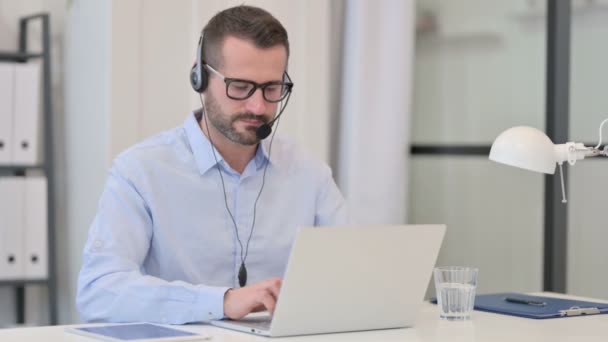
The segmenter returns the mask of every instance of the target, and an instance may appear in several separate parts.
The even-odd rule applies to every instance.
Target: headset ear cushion
[[[193,89],[197,92],[201,93],[205,91],[207,87],[208,83],[208,76],[207,72],[204,68],[200,68],[200,75],[198,71],[199,69],[197,68],[198,64],[195,64],[190,72],[190,82]]]
[[[196,71],[196,65],[194,65],[191,69],[189,76],[189,80],[191,85],[194,90],[198,92],[198,91],[200,87],[199,82],[199,78],[200,78]]]
[[[199,92],[204,92],[207,88],[208,84],[208,80],[209,76],[207,71],[205,67],[201,67],[200,82],[200,88]]]

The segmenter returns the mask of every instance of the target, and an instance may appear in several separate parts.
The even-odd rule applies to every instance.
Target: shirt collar
[[[217,163],[221,163],[224,160],[222,155],[215,149],[215,158],[213,152],[213,148],[209,140],[203,132],[197,119],[195,112],[191,112],[187,117],[183,125],[188,140],[198,168],[200,173],[203,174],[216,165],[216,156],[217,158]],[[268,142],[264,141],[263,143],[259,144],[254,157],[254,161],[258,170],[264,166],[266,160],[269,160],[268,150],[267,146]],[[275,165],[276,163],[271,160],[270,164]]]
[[[261,142],[263,143],[258,144],[258,148],[257,148],[255,157],[254,158],[256,164],[256,168],[259,169],[265,166],[265,162],[268,160],[271,164],[275,164],[274,162],[270,160],[268,152],[265,141]]]

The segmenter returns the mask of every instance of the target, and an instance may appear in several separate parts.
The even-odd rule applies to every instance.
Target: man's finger
[[[278,299],[280,291],[280,288],[282,283],[280,279],[274,279],[268,282],[267,290],[271,292],[271,293],[275,299],[275,301]]]
[[[265,306],[262,304],[258,304],[260,305],[255,306],[251,312],[258,312],[266,310]]]
[[[276,302],[276,300],[274,296],[269,292],[264,292],[260,300],[264,307],[271,313],[269,314],[273,314],[275,308]]]

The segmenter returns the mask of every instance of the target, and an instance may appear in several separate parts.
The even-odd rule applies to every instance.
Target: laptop
[[[248,316],[239,321],[225,320],[211,321],[213,325],[245,332],[272,337],[411,327],[422,304],[446,229],[446,225],[401,225],[395,226],[303,227],[297,234],[291,252],[273,317]]]

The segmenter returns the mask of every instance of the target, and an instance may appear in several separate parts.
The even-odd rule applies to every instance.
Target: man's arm
[[[83,255],[83,263],[78,282],[77,306],[83,320],[88,321],[126,322],[141,321],[176,324],[198,321],[205,321],[224,317],[224,294],[229,288],[190,284],[182,281],[168,281],[142,273],[142,266],[149,249],[153,232],[152,216],[143,196],[125,174],[129,174],[125,165],[118,158],[111,171],[99,204],[98,212],[91,227]]]

